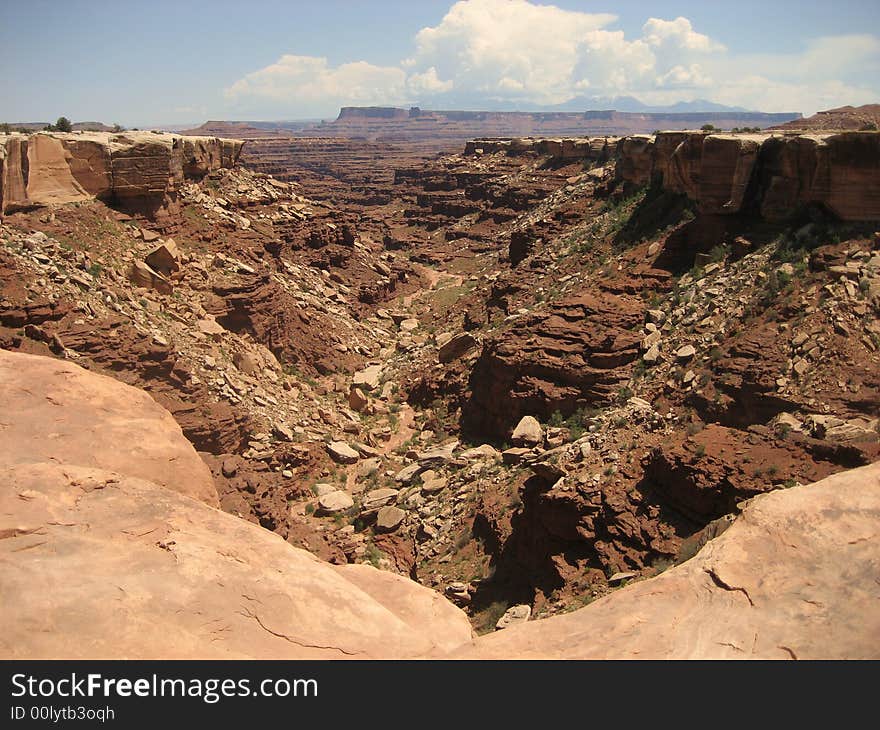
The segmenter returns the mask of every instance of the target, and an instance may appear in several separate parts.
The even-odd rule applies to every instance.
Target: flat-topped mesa
[[[479,154],[490,154],[500,152],[506,152],[512,156],[532,152],[564,160],[577,160],[604,161],[610,159],[615,155],[619,137],[598,136],[593,137],[559,138],[536,138],[530,137],[508,138],[487,138],[470,140],[466,144],[464,154],[468,156]]]
[[[700,132],[662,132],[652,136],[634,136],[623,139],[618,145],[616,177],[622,183],[637,187],[653,184],[667,191],[685,194],[697,204],[700,213],[728,215],[743,212],[755,213],[770,221],[782,221],[804,206],[820,205],[843,221],[871,221],[880,219],[880,132],[853,132],[793,135],[789,134],[708,134]]]
[[[245,143],[238,140],[209,137],[194,137],[152,132],[134,132],[112,133],[101,132],[49,133],[42,132],[34,135],[0,135],[0,214],[41,206],[74,202],[96,198],[129,210],[153,214],[161,208],[173,206],[178,189],[188,180],[199,180],[214,169],[234,167]]]

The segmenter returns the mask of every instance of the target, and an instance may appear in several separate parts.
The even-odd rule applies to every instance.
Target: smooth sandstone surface
[[[49,463],[90,468],[151,481],[158,485],[181,493],[213,506],[219,506],[218,496],[209,469],[196,453],[171,415],[145,392],[105,376],[95,374],[67,361],[0,350],[0,463],[9,466]]]

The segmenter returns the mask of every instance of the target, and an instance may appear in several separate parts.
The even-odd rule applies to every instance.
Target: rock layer
[[[114,202],[128,209],[151,211],[166,202],[166,197],[173,197],[186,180],[200,179],[213,170],[232,167],[237,160],[243,145],[241,141],[208,137],[192,137],[146,132],[108,133],[104,132],[40,133],[32,135],[0,135],[0,213],[4,214],[21,209],[86,200],[93,198]]]
[[[653,138],[643,137],[626,138],[618,146],[617,177],[622,181],[639,186],[653,182],[669,192],[682,193],[697,203],[701,213],[709,214],[733,214],[755,210],[768,220],[784,220],[801,206],[822,205],[842,220],[865,221],[880,219],[880,134],[873,132],[847,132],[834,134],[774,135],[707,134],[696,132],[661,132]]]

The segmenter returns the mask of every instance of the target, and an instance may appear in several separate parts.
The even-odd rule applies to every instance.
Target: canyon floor
[[[54,135],[65,155],[33,157],[17,188],[9,182],[17,142],[5,137],[4,215],[0,229],[0,347],[7,492],[4,496],[4,584],[29,597],[12,611],[4,654],[172,656],[777,656],[781,658],[878,656],[880,639],[876,618],[880,476],[880,134],[814,131],[733,135],[677,132],[619,138],[476,140],[455,147],[335,138],[249,140],[237,150],[168,138],[173,181],[122,187],[112,148],[106,193],[89,190],[98,163],[80,154],[76,135]],[[116,621],[101,607],[118,600],[133,627],[119,649],[99,643],[99,629]],[[67,595],[48,598],[27,576],[86,575]],[[227,604],[241,609],[205,629],[200,619]],[[179,624],[187,640],[168,645],[160,627]],[[152,149],[153,141],[121,137],[118,148]],[[160,584],[173,586],[158,607],[149,603]],[[139,569],[124,578],[126,554]]]

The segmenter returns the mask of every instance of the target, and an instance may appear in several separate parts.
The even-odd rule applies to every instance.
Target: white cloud
[[[378,66],[362,61],[330,66],[325,58],[285,55],[278,62],[242,77],[225,91],[227,98],[240,106],[263,101],[301,111],[321,108],[323,114],[345,104],[447,104],[474,109],[496,103],[551,106],[582,97],[634,96],[650,105],[705,98],[723,103],[771,111],[812,111],[846,103],[863,103],[877,99],[880,74],[880,38],[864,34],[813,39],[799,54],[733,54],[718,40],[699,32],[688,18],[647,18],[638,37],[629,38],[613,27],[617,20],[614,14],[578,12],[522,0],[462,0],[453,4],[437,25],[424,28],[415,35],[413,54],[395,66]]]
[[[643,27],[643,36],[646,43],[653,47],[670,47],[692,51],[702,52],[723,51],[725,47],[707,36],[694,31],[691,22],[682,16],[670,21],[650,17]]]
[[[357,104],[361,105],[397,103],[405,98],[406,75],[401,68],[378,66],[362,61],[343,64],[336,67],[329,66],[327,59],[307,56],[284,55],[276,63],[249,74],[237,81],[224,91],[225,95],[231,102],[253,98],[288,103],[302,109],[324,109],[328,103],[337,106]]]
[[[538,5],[522,0],[467,0],[454,4],[437,26],[422,29],[415,37],[416,50],[411,62],[414,68],[434,67],[441,78],[454,80],[456,90],[464,94],[526,99],[535,103],[555,104],[571,98],[572,74],[591,35],[616,20],[614,15],[566,11],[550,5]]]
[[[444,81],[439,79],[435,67],[431,66],[423,73],[413,73],[407,79],[407,87],[409,91],[417,96],[421,94],[431,94],[451,91],[455,83],[451,80]]]

